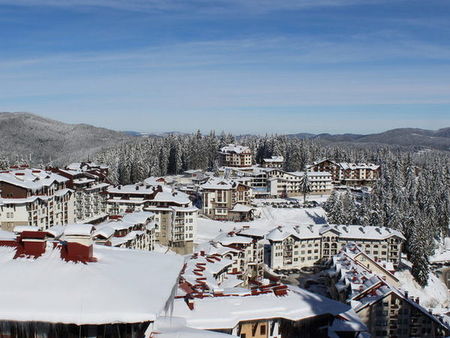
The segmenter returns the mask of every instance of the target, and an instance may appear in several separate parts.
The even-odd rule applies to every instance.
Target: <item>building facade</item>
[[[350,242],[353,242],[362,247],[365,253],[371,255],[377,259],[392,263],[395,268],[400,264],[401,251],[401,247],[405,237],[398,231],[382,227],[378,227],[351,225],[300,225],[298,226],[287,226],[275,228],[266,237],[270,243],[270,265],[272,269],[281,270],[300,269],[304,267],[310,267],[323,261],[328,259],[339,252],[343,246]]]
[[[202,198],[202,213],[211,219],[220,220],[245,221],[252,219],[253,215],[253,209],[250,205],[252,196],[252,189],[248,186],[237,181],[217,178],[211,178],[205,183],[200,186],[200,191]]]
[[[253,155],[251,149],[245,146],[230,144],[229,145],[222,147],[219,152],[219,162],[221,166],[228,167],[251,167],[253,163]]]
[[[0,218],[1,228],[8,231],[12,231],[16,225],[27,225],[39,227],[41,229],[45,229],[54,225],[68,224],[73,223],[75,219],[73,191],[66,186],[68,179],[52,172],[36,169],[23,168],[25,169],[13,169],[0,172]]]
[[[315,162],[307,168],[308,171],[321,172],[326,172],[330,173],[334,184],[357,185],[366,185],[371,184],[380,177],[381,170],[379,165],[368,163],[353,163],[343,162],[339,163],[327,159],[321,161]]]

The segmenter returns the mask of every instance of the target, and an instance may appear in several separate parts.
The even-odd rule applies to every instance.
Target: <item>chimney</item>
[[[407,300],[408,298],[408,294],[409,296],[408,291],[404,291],[404,295]]]
[[[420,304],[420,301],[419,297],[416,297],[415,300],[416,303],[419,304]]]
[[[36,258],[40,256],[45,252],[46,244],[46,233],[41,231],[22,231],[19,235],[17,239],[18,243],[17,244],[16,254],[15,254],[14,258],[23,257],[32,257]]]
[[[185,298],[185,301],[187,305],[190,310],[194,310],[194,299],[190,297],[192,296],[187,295]]]
[[[64,233],[64,240],[62,243],[61,254],[61,258],[67,261],[80,262],[85,263],[98,261],[93,256],[93,243],[91,237],[93,230],[93,226],[89,224],[76,224],[74,225],[68,225]]]

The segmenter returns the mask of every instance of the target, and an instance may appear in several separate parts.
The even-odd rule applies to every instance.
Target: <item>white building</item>
[[[212,219],[219,220],[245,221],[250,220],[253,216],[252,208],[250,206],[252,195],[252,191],[250,187],[237,181],[214,177],[209,179],[206,183],[200,185],[200,191],[202,198],[202,213]]]
[[[107,215],[107,195],[106,190],[110,185],[107,179],[107,167],[101,166],[102,169],[95,169],[97,165],[93,167],[85,165],[79,164],[72,164],[64,169],[56,168],[51,168],[52,172],[68,178],[67,186],[74,190],[75,216],[75,221],[78,223],[85,223],[96,222],[96,223],[105,219]],[[78,166],[83,169],[67,169],[70,168],[75,168]]]
[[[432,309],[426,309],[420,305],[420,298],[408,297],[408,293],[398,289],[399,280],[386,269],[386,262],[378,261],[365,253],[359,246],[352,243],[345,246],[342,251],[333,257],[331,266],[328,270],[329,282],[329,291],[333,298],[351,305],[362,321],[368,328],[373,337],[397,337],[401,338],[418,337],[438,337],[449,336],[450,326],[432,314]]]
[[[309,171],[329,172],[332,176],[333,183],[337,184],[358,185],[362,185],[371,184],[379,178],[381,170],[379,165],[371,163],[354,163],[342,162],[340,163],[326,159],[324,160],[315,162],[306,169]]]
[[[222,147],[219,152],[219,160],[221,166],[230,167],[251,167],[253,162],[253,157],[251,149],[245,146],[230,144],[229,145]]]
[[[267,158],[263,159],[262,166],[262,167],[267,168],[283,168],[284,164],[284,157],[282,156],[271,156],[271,158]]]
[[[293,197],[302,195],[303,181],[305,177],[305,172],[287,172],[277,168],[267,168],[253,167],[251,171],[243,171],[235,170],[234,175],[239,178],[237,180],[251,187],[254,195],[257,198]],[[309,194],[330,194],[333,188],[331,174],[326,172],[306,172],[308,182]]]
[[[75,223],[73,190],[67,188],[66,184],[68,179],[60,175],[51,172],[38,169],[26,169],[14,169],[0,172],[0,188],[1,192],[0,205],[0,221],[2,229],[10,231],[17,225],[25,225],[36,226],[42,229],[55,225]]]
[[[137,212],[133,213],[128,213],[107,222],[95,226],[95,230],[91,236],[96,243],[110,246],[142,250],[149,251],[153,251],[155,247],[156,235],[156,228],[155,215],[150,212]]]
[[[165,185],[150,185],[153,181],[146,180],[147,183],[141,183],[133,185],[117,186],[108,188],[108,209],[110,215],[114,215],[131,212],[142,211],[150,211],[155,214],[156,230],[156,241],[161,244],[171,247],[178,253],[185,254],[193,252],[193,243],[196,233],[197,227],[198,209],[194,207],[188,195]]]
[[[400,262],[402,244],[405,239],[403,235],[398,231],[383,227],[351,225],[299,225],[297,226],[284,226],[273,229],[266,237],[270,242],[270,266],[274,269],[280,270],[291,269],[299,269],[303,267],[312,266],[324,259],[328,259],[339,251],[344,246],[349,242],[353,242],[362,247],[366,253],[378,259],[393,263],[394,268],[398,266]]]

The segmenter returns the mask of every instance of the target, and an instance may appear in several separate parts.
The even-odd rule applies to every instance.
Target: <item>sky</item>
[[[450,1],[446,0],[0,0],[0,111],[33,113],[70,123],[86,123],[117,130],[130,130],[147,132],[213,130],[239,134],[256,133],[372,133],[400,127],[435,129],[450,127]]]

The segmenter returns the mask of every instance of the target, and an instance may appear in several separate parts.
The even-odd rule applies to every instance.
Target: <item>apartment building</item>
[[[327,159],[313,163],[308,167],[307,171],[322,172],[329,172],[332,176],[333,184],[358,185],[364,185],[371,184],[379,178],[381,170],[379,165],[368,163],[353,163],[343,162],[339,163]]]
[[[209,179],[206,183],[200,185],[200,192],[202,199],[202,213],[211,219],[220,220],[245,221],[253,219],[253,209],[250,205],[252,196],[252,189],[248,186],[237,181],[214,177]]]
[[[236,180],[251,187],[255,198],[279,198],[294,197],[303,195],[303,183],[306,174],[308,182],[308,194],[320,195],[323,194],[330,194],[333,188],[331,174],[327,172],[287,172],[277,168],[269,168],[253,167],[251,171],[234,170],[233,174]]]
[[[154,212],[155,216],[155,220],[157,225],[156,236],[158,243],[168,246],[177,253],[182,254],[188,254],[193,252],[194,246],[194,241],[197,231],[197,220],[199,210],[193,205],[191,200],[187,194],[168,187],[163,187],[143,210]]]
[[[224,257],[230,259],[233,263],[230,268],[229,272],[236,275],[239,279],[243,281],[242,285],[248,286],[251,281],[257,281],[263,279],[264,249],[263,238],[259,233],[257,234],[247,230],[242,230],[242,232],[234,232],[222,233],[212,240],[212,243],[224,250],[227,248],[235,250],[224,253]]]
[[[104,223],[96,225],[92,237],[95,243],[110,246],[149,251],[153,251],[155,247],[156,235],[156,228],[155,215],[150,212],[136,212],[122,215]]]
[[[149,211],[155,213],[156,231],[156,241],[160,244],[170,247],[178,253],[182,254],[193,253],[193,243],[197,228],[198,209],[194,207],[188,195],[165,185],[151,185],[152,181],[147,180],[146,182],[131,185],[108,187],[108,201],[107,199],[109,214],[112,215],[140,211]],[[158,183],[164,183],[159,180]]]
[[[229,145],[222,147],[219,152],[219,162],[221,166],[228,167],[239,167],[243,168],[246,167],[251,167],[253,163],[253,155],[251,149],[248,147],[239,145],[229,144]]]
[[[331,259],[331,266],[328,271],[329,281],[328,285],[330,293],[334,299],[350,304],[361,320],[367,327],[373,337],[397,337],[401,338],[414,337],[444,337],[449,335],[450,327],[437,316],[433,315],[431,310],[421,306],[419,298],[409,297],[408,292],[397,289],[399,280],[386,268],[386,262],[376,260],[376,258],[366,254],[364,250],[353,243],[350,243]]]
[[[23,225],[35,226],[44,229],[56,225],[73,223],[75,218],[73,191],[66,186],[68,179],[60,175],[45,170],[25,168],[20,169],[12,168],[13,169],[0,172],[0,218],[1,228],[10,232],[16,226]]]
[[[106,219],[107,215],[107,189],[110,185],[107,177],[108,167],[102,166],[88,162],[86,163],[74,163],[63,169],[59,168],[50,168],[49,170],[62,176],[68,178],[67,186],[74,191],[75,217],[75,222],[80,223],[97,223]]]
[[[283,156],[272,156],[269,158],[264,158],[262,161],[262,167],[265,168],[279,168],[279,169],[283,168],[285,161]]]
[[[281,226],[270,231],[266,237],[270,243],[270,266],[276,270],[282,270],[299,269],[312,266],[330,258],[339,252],[341,248],[351,241],[362,247],[365,253],[372,256],[377,259],[391,263],[395,269],[399,264],[401,256],[401,247],[405,237],[398,231],[383,227],[379,227],[352,225],[326,225],[313,225]]]

